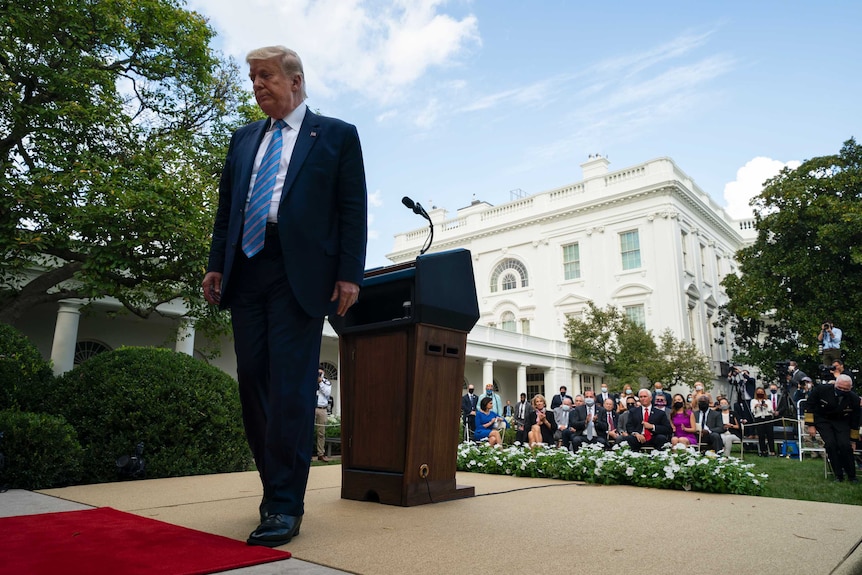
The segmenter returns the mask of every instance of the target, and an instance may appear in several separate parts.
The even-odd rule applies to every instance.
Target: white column
[[[521,363],[517,368],[516,384],[517,392],[517,396],[519,400],[522,393],[527,394],[527,387],[526,368],[530,365],[526,363]],[[528,401],[531,399],[528,395]]]
[[[195,327],[193,318],[183,317],[179,319],[180,324],[178,328],[177,339],[175,347],[176,352],[194,356]]]
[[[485,359],[483,366],[483,392],[486,385],[490,383],[493,387],[493,363],[497,360],[491,359]]]
[[[83,304],[79,302],[61,301],[59,303],[51,354],[54,374],[59,375],[71,370],[74,366],[74,359],[80,316],[80,309]]]
[[[543,394],[547,399],[549,406],[550,404],[550,399],[559,392],[559,387],[554,378],[554,368],[547,368],[544,372],[544,389]]]

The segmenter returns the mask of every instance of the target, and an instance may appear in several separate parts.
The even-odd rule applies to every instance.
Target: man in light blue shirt
[[[826,322],[821,325],[821,330],[818,336],[818,341],[823,345],[822,356],[822,361],[824,365],[830,365],[836,360],[841,359],[840,345],[842,336],[842,331],[838,328],[834,326],[832,322]]]

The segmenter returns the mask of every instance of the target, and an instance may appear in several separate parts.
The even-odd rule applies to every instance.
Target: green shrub
[[[249,470],[251,456],[244,436],[236,381],[222,371],[184,354],[157,348],[122,348],[93,357],[57,379],[55,385],[44,394],[43,411],[62,415],[75,427],[84,450],[84,479],[87,483],[117,480],[116,461],[120,455],[132,455],[138,442],[144,442],[143,457],[146,463],[146,478],[152,478]]]
[[[31,396],[35,388],[41,388],[52,381],[54,376],[50,364],[43,359],[39,351],[25,336],[9,325],[0,323],[0,410],[18,407],[27,408],[27,398]]]
[[[3,434],[0,444],[0,452],[5,455],[5,466],[0,472],[0,484],[12,488],[33,490],[74,484],[79,480],[82,470],[82,450],[74,428],[61,417],[13,410],[0,411],[0,430]]]

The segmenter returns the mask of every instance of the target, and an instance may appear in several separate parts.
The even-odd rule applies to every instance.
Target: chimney
[[[588,180],[597,177],[606,175],[608,171],[609,160],[599,154],[590,154],[590,155],[587,161],[581,164],[582,171],[584,180]]]

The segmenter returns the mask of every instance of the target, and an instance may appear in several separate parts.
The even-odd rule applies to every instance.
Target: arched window
[[[337,366],[329,362],[324,361],[320,363],[324,370],[324,375],[328,381],[338,381],[338,373]]]
[[[520,260],[513,258],[508,258],[497,265],[492,272],[490,284],[490,291],[495,294],[499,289],[506,290],[516,289],[518,287],[528,287],[528,276],[526,268]]]
[[[501,329],[512,332],[516,332],[516,325],[515,316],[512,312],[506,311],[501,316]]]
[[[89,340],[81,341],[76,344],[74,358],[74,365],[78,365],[98,354],[110,351],[110,348],[100,342]]]

